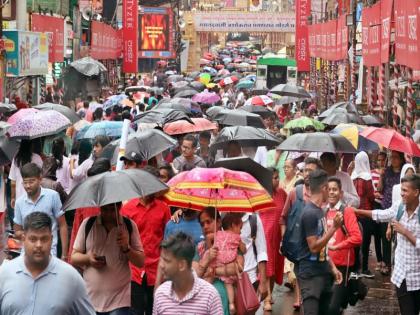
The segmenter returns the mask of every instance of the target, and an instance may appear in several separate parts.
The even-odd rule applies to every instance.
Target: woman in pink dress
[[[285,191],[279,187],[279,174],[277,169],[270,167],[269,170],[272,171],[273,197],[276,207],[272,209],[260,212],[259,215],[261,219],[264,229],[267,245],[268,260],[266,267],[266,274],[269,281],[268,295],[264,302],[264,310],[269,312],[272,308],[271,305],[273,302],[271,294],[274,286],[274,282],[281,285],[283,281],[284,257],[280,255],[279,251],[281,238],[280,229],[280,218],[283,207],[287,197],[287,195]]]

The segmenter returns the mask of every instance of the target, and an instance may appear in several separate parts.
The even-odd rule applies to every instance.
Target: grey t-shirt
[[[192,161],[187,161],[183,155],[182,157],[182,155],[173,160],[173,167],[179,172],[183,171],[185,166],[189,165],[190,169],[197,167],[201,167],[205,168],[206,166],[206,164],[204,160],[200,157],[196,155],[194,155],[194,157]]]

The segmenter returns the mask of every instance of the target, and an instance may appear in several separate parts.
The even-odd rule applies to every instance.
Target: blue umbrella
[[[254,82],[253,82],[249,80],[245,80],[238,82],[235,87],[237,88],[235,89],[249,89],[253,87],[254,86]]]
[[[114,95],[110,97],[105,101],[103,105],[103,109],[105,110],[109,108],[113,107],[117,105],[123,100],[127,98],[128,96],[124,94],[120,94],[118,95]]]
[[[256,78],[257,78],[255,74],[251,74],[249,75],[248,75],[244,78],[247,80],[254,82],[256,82]]]
[[[77,134],[76,138],[77,140],[86,139],[93,139],[97,136],[102,135],[115,138],[121,137],[122,132],[123,122],[121,121],[100,121],[102,122],[97,122],[87,126],[83,127]]]
[[[223,59],[223,63],[227,64],[232,62],[232,58],[228,57],[227,57]]]
[[[217,75],[217,70],[211,67],[207,67],[209,66],[205,67],[204,66],[203,71],[204,71],[209,73],[214,76]]]

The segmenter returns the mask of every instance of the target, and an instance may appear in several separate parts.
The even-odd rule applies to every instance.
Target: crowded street
[[[398,315],[420,315],[420,174],[420,44],[419,37],[420,0],[0,0],[0,315]]]

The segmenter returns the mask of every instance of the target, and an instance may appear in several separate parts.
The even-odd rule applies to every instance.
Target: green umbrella
[[[324,130],[325,127],[324,124],[318,121],[311,118],[306,117],[302,117],[289,121],[284,127],[285,129],[302,128],[306,128],[307,126],[311,126],[315,127],[316,130]]]

